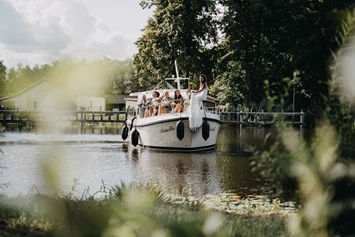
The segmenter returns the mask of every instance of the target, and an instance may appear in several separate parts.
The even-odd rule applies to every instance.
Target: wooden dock
[[[129,114],[133,114],[132,112],[120,111],[119,112],[113,111],[39,111],[33,110],[27,111],[5,110],[0,110],[0,121],[3,125],[10,124],[26,124],[58,122],[65,122],[85,124],[88,123],[123,123]],[[222,124],[234,124],[242,126],[262,126],[271,125],[280,122],[300,126],[304,126],[304,122],[305,112],[225,112],[220,112]]]
[[[123,123],[127,117],[127,113],[124,111],[114,112],[116,111],[37,111],[33,110],[27,111],[3,110],[0,113],[0,121],[3,125],[8,124],[21,124],[26,123],[28,124],[39,123],[62,122],[79,123],[83,124],[88,123]]]

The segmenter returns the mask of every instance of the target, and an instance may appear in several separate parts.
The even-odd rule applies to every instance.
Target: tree
[[[224,39],[220,47],[221,56],[216,71],[218,81],[229,81],[229,84],[236,84],[244,99],[228,101],[232,103],[260,103],[265,97],[265,82],[269,85],[274,95],[284,91],[285,84],[283,78],[288,77],[292,79],[294,70],[301,71],[300,80],[297,90],[297,98],[296,109],[305,109],[308,104],[308,110],[316,108],[319,112],[323,108],[322,101],[322,96],[326,95],[327,89],[325,83],[329,78],[327,74],[327,67],[331,53],[334,48],[334,36],[337,28],[335,13],[341,8],[350,4],[349,0],[337,1],[313,1],[297,0],[293,1],[281,0],[261,0],[241,1],[221,0],[220,2],[224,7],[224,13],[221,23],[221,28],[224,35]],[[291,104],[292,96],[286,98],[286,103]]]
[[[139,90],[138,85],[136,82],[136,79],[134,75],[134,69],[132,60],[129,59],[122,61],[113,60],[106,58],[105,59],[94,62],[100,65],[105,68],[107,74],[105,75],[106,79],[104,83],[104,87],[103,89],[105,95],[113,95],[128,94]]]
[[[12,94],[17,92],[21,90],[42,79],[43,79],[43,77],[44,73],[40,73],[40,69],[38,65],[35,65],[32,69],[29,65],[23,66],[22,64],[18,64],[16,68],[12,66],[9,70],[7,77],[8,90],[7,92],[8,94]]]
[[[143,36],[138,39],[136,43],[138,48],[138,52],[134,57],[135,72],[138,79],[140,88],[145,89],[162,86],[164,78],[175,74],[174,60],[178,61],[180,74],[187,77],[193,76],[194,81],[192,82],[197,84],[198,78],[198,74],[203,73],[207,74],[207,77],[212,79],[212,67],[214,58],[209,52],[211,45],[216,44],[217,40],[216,13],[217,15],[216,2],[212,0],[180,0],[172,1],[160,0],[156,1],[151,0],[141,1],[141,7],[146,8],[155,7],[154,16],[148,20],[147,25],[143,31]]]

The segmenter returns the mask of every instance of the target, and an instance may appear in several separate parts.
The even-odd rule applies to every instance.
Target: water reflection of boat
[[[132,153],[132,157],[139,157],[139,161],[135,162],[135,168],[139,177],[135,177],[143,183],[153,183],[158,185],[163,190],[170,193],[198,196],[203,196],[207,194],[223,192],[221,190],[217,162],[217,156],[215,152],[206,152],[195,154],[158,152],[150,151],[146,151],[143,149],[134,149],[140,154],[136,155]]]
[[[127,120],[127,125],[123,128],[122,137],[124,140],[128,138],[134,146],[139,145],[143,147],[173,151],[197,151],[214,149],[216,142],[219,129],[221,123],[219,110],[217,104],[217,100],[209,96],[201,104],[201,109],[199,112],[203,114],[203,124],[196,130],[189,129],[189,121],[190,115],[186,108],[183,113],[168,113],[156,116],[144,117],[143,110],[148,108],[138,108],[138,102],[142,100],[143,94],[150,100],[154,91],[143,91],[129,94],[134,98],[126,101],[126,108],[134,108],[134,116]],[[185,89],[180,89],[180,80],[184,80],[189,78],[180,78],[178,72],[176,63],[175,62],[177,78],[168,78],[165,80],[174,80],[177,84],[177,88],[183,97],[187,98],[187,93]],[[161,94],[166,91],[168,91],[171,98],[175,90],[171,86],[169,90],[156,90]]]

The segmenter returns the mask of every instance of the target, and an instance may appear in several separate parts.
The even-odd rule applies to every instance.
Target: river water
[[[0,183],[10,182],[10,186],[0,191],[0,192],[9,196],[26,195],[33,192],[68,193],[72,188],[76,179],[74,194],[79,196],[86,192],[92,194],[99,190],[103,185],[108,188],[118,185],[134,183],[155,184],[165,191],[171,193],[192,195],[200,197],[209,194],[217,194],[223,192],[234,192],[242,195],[255,194],[262,194],[265,187],[269,186],[268,182],[252,171],[250,165],[251,159],[247,149],[252,146],[264,149],[264,139],[268,133],[272,132],[272,128],[259,128],[255,127],[243,128],[237,126],[223,125],[220,130],[215,151],[194,153],[181,153],[161,152],[134,147],[122,141],[120,134],[121,129],[116,127],[110,128],[91,127],[83,129],[72,127],[59,130],[46,128],[46,129],[19,130],[18,128],[8,128],[0,138],[0,166],[5,167],[0,169]]]

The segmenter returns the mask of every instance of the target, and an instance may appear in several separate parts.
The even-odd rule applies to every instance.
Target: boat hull
[[[174,113],[172,114],[165,114],[163,115],[145,118],[136,118],[133,122],[130,134],[136,129],[139,133],[138,140],[138,145],[149,148],[156,149],[174,151],[181,151],[186,152],[208,150],[214,149],[217,139],[219,128],[221,124],[220,119],[218,114],[207,113],[205,118],[209,125],[209,135],[207,139],[204,139],[202,135],[202,126],[197,129],[198,130],[192,131],[189,127],[189,120],[188,113]],[[177,135],[177,124],[180,120],[184,125],[183,134],[183,138],[180,140]],[[128,125],[131,125],[131,120]]]

